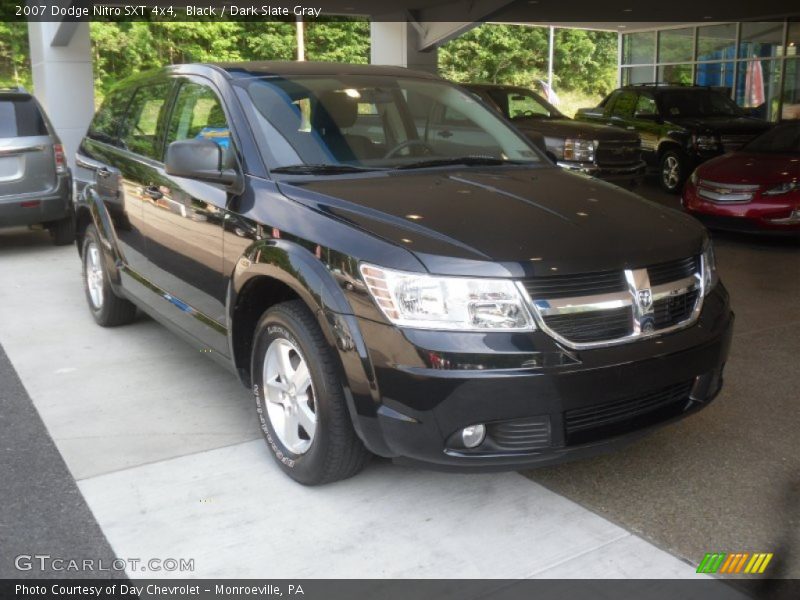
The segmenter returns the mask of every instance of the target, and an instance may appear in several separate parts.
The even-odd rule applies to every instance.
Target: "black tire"
[[[73,216],[71,214],[60,221],[55,222],[50,225],[50,232],[53,237],[55,246],[59,246],[66,245],[74,243],[75,239],[75,225]]]
[[[104,327],[113,327],[127,324],[133,321],[136,315],[136,306],[129,301],[116,295],[111,287],[105,263],[102,257],[102,247],[96,229],[91,224],[85,231],[81,253],[82,261],[82,270],[84,289],[88,305],[94,319],[98,324]],[[87,262],[89,253],[92,248],[96,248],[100,254],[99,264],[102,293],[102,298],[98,305],[92,297],[87,272],[88,267]]]
[[[659,164],[659,180],[662,188],[669,193],[677,194],[681,192],[684,184],[688,176],[688,162],[685,156],[677,150],[667,150],[662,155]]]
[[[348,478],[359,472],[366,464],[371,456],[355,432],[346,403],[337,361],[313,315],[302,301],[295,300],[278,304],[267,311],[258,322],[255,333],[252,358],[253,387],[259,421],[268,446],[279,467],[294,480],[305,485],[319,485]],[[314,396],[314,413],[317,420],[316,429],[308,449],[300,454],[294,453],[282,442],[273,425],[268,413],[263,371],[268,349],[273,342],[280,339],[289,341],[299,352],[300,356],[307,364]]]

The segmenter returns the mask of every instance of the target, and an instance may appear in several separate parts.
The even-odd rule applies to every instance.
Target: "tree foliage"
[[[130,75],[169,64],[198,61],[290,60],[296,58],[296,26],[294,21],[274,21],[230,22],[210,20],[195,20],[182,22],[91,22],[91,31],[97,98],[101,99],[112,85]],[[538,79],[547,79],[548,31],[545,27],[484,24],[445,44],[439,51],[439,69],[444,77],[454,81],[493,82],[534,86]],[[557,29],[554,59],[555,90],[600,95],[614,88],[616,80],[617,38],[616,33],[594,32],[572,29]],[[328,18],[305,23],[306,56],[308,60],[365,63],[369,62],[370,24],[365,19]],[[0,22],[0,85],[13,85],[17,81],[29,88],[31,82],[26,23]]]
[[[534,87],[539,79],[547,79],[549,30],[545,27],[484,24],[445,44],[439,51],[439,68],[443,76],[454,81],[468,82],[504,83]],[[616,85],[617,37],[616,33],[587,31],[575,29],[556,29],[554,51],[554,88],[569,91],[578,91],[590,94],[605,94]]]
[[[27,24],[23,22],[8,22],[0,21],[0,87],[7,87],[21,85],[29,89],[32,85],[31,76],[28,39]]]
[[[112,85],[129,75],[169,64],[192,62],[269,60],[292,60],[296,58],[296,25],[294,21],[246,22],[200,21],[189,22],[131,22],[127,23],[91,22],[91,33],[98,96],[103,96]],[[305,23],[306,59],[311,60],[364,63],[369,60],[369,21],[332,18]]]

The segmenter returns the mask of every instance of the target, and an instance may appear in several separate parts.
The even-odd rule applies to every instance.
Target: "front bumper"
[[[578,352],[565,349],[541,331],[523,334],[447,333],[400,329],[362,319],[359,324],[372,358],[381,401],[376,412],[377,427],[363,428],[381,439],[364,439],[370,450],[403,462],[424,463],[432,467],[485,470],[520,468],[554,463],[597,454],[625,443],[656,427],[693,413],[707,405],[719,391],[732,333],[733,319],[725,289],[720,283],[706,299],[698,323],[684,330],[639,342]],[[463,427],[480,423],[487,424],[487,440],[474,450],[458,447],[457,434]]]
[[[710,228],[737,232],[800,235],[800,192],[794,192],[766,199],[759,193],[752,201],[737,203],[713,202],[698,195],[696,187],[689,183],[685,186],[682,198],[682,204],[685,210],[700,220]]]
[[[623,167],[604,167],[591,162],[574,162],[561,160],[557,162],[557,165],[565,169],[576,171],[607,181],[615,183],[629,183],[632,185],[639,185],[645,176],[646,168],[646,164],[643,160],[633,165],[627,165]]]
[[[71,197],[71,178],[67,175],[58,177],[56,187],[45,193],[29,194],[0,198],[0,226],[25,226],[51,222],[63,219],[70,215]]]

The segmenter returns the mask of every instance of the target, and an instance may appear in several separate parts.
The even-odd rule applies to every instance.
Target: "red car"
[[[711,228],[743,231],[800,233],[800,121],[791,121],[780,124],[755,139],[738,151],[718,157],[699,166],[687,182],[683,191],[682,204],[685,210],[700,219]]]

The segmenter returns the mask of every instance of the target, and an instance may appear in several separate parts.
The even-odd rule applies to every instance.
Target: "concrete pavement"
[[[355,479],[311,490],[293,483],[277,469],[260,439],[248,392],[233,377],[148,318],[117,330],[97,328],[86,309],[80,278],[80,263],[74,248],[54,248],[45,234],[14,230],[0,233],[0,340],[117,557],[195,559],[193,571],[157,574],[161,576],[324,577],[635,577],[654,578],[695,577],[694,568],[621,527],[515,473],[478,475],[446,474],[408,469],[377,460]],[[145,576],[129,570],[130,577]]]

